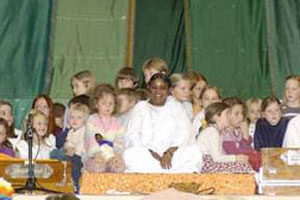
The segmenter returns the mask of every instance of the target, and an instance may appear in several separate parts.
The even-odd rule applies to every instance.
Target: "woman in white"
[[[290,121],[288,124],[287,128],[283,142],[283,147],[288,148],[300,148],[300,115],[299,115],[290,120]]]
[[[165,172],[176,173],[187,173],[198,172],[202,162],[202,154],[194,144],[193,137],[191,137],[191,124],[189,119],[180,103],[172,97],[168,97],[170,82],[167,75],[158,73],[152,76],[148,85],[149,87],[150,97],[149,101],[141,101],[135,106],[130,117],[128,127],[125,138],[127,148],[123,155],[126,165],[126,172],[157,173]]]

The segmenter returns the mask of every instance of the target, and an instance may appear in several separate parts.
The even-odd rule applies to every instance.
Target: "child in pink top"
[[[95,88],[94,95],[94,105],[97,112],[93,114],[88,118],[86,127],[85,144],[86,151],[85,166],[86,169],[91,172],[123,172],[125,169],[125,165],[123,159],[121,155],[124,150],[124,143],[123,138],[125,131],[125,129],[121,122],[113,115],[115,111],[116,95],[114,89],[110,85],[106,84],[101,84]],[[102,143],[104,139],[106,142]],[[98,139],[101,138],[101,141]]]

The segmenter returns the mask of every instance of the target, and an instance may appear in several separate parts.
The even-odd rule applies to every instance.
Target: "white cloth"
[[[219,132],[216,128],[211,126],[206,128],[202,131],[200,133],[197,139],[197,144],[201,152],[205,155],[207,154],[210,155],[215,162],[234,162],[235,160],[235,155],[226,155],[223,150],[221,137]]]
[[[43,142],[41,140],[40,145],[34,142],[33,141],[32,154],[32,158],[35,159],[50,159],[50,153],[54,148],[55,150],[55,142],[56,144],[55,138],[56,137],[51,134],[50,133],[49,137],[45,138]],[[23,159],[28,159],[28,144],[26,141],[22,140],[20,140],[17,144],[17,148],[19,151],[19,157]]]
[[[290,121],[288,124],[287,128],[283,142],[283,143],[282,147],[287,148],[300,148],[300,115],[299,115],[290,120]]]
[[[185,111],[187,115],[192,122],[193,118],[193,108],[192,103],[188,101],[185,101],[180,104],[182,104]]]
[[[130,120],[129,118],[128,128],[125,137],[126,145],[127,149],[124,153],[124,158],[128,172],[194,172],[200,170],[196,167],[202,164],[202,155],[196,147],[192,145],[195,142],[191,136],[191,123],[182,106],[179,102],[172,97],[169,96],[164,106],[154,106],[147,101],[141,101],[134,107]],[[179,147],[177,151],[174,154],[172,161],[172,168],[168,170],[162,169],[158,161],[153,158],[148,149],[150,149],[162,156],[164,152],[171,147]],[[191,147],[187,147],[188,144]]]
[[[80,128],[75,130],[73,129],[69,130],[69,132],[67,136],[66,141],[64,145],[65,150],[66,149],[71,147],[75,149],[75,154],[79,156],[82,156],[85,152],[84,140],[85,136],[85,126],[83,126]]]

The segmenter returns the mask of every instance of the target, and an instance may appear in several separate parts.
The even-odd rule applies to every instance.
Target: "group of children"
[[[34,159],[47,159],[52,158],[72,161],[72,175],[76,188],[79,189],[79,180],[82,170],[86,170],[90,172],[126,172],[126,163],[122,155],[126,149],[126,131],[131,117],[131,113],[136,104],[141,101],[148,101],[149,93],[147,89],[138,88],[139,82],[132,68],[124,67],[117,74],[115,86],[105,83],[97,84],[94,75],[88,70],[77,73],[71,79],[72,90],[74,95],[66,107],[62,104],[53,102],[49,96],[43,94],[36,97],[32,104],[32,110],[25,121],[23,131],[14,128],[13,110],[12,105],[6,101],[0,101],[0,152],[2,156],[18,157],[26,159],[28,155],[28,147],[26,134],[28,130],[28,120],[33,131],[33,153]],[[169,76],[170,82],[169,94],[176,101],[180,103],[184,111],[181,115],[186,115],[190,121],[190,133],[191,141],[198,146],[203,155],[203,160],[199,171],[206,172],[249,172],[260,169],[261,155],[260,149],[268,147],[282,147],[284,142],[286,147],[292,146],[289,138],[284,139],[286,134],[293,136],[292,142],[300,138],[296,133],[300,134],[299,126],[300,106],[300,75],[292,75],[286,78],[284,98],[280,100],[274,96],[269,96],[262,100],[258,98],[252,98],[244,102],[237,97],[222,98],[217,87],[209,85],[206,79],[202,74],[195,72],[189,72],[185,74],[176,73]],[[153,75],[159,73],[169,75],[168,64],[162,59],[154,57],[147,60],[142,67],[146,85]],[[288,128],[290,120],[294,122],[292,127]],[[293,133],[286,133],[291,129]]]

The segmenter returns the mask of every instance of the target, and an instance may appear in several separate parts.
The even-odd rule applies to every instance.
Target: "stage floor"
[[[257,195],[249,196],[229,195],[224,196],[214,195],[199,195],[199,200],[251,200],[275,200],[273,199],[280,200],[296,200],[300,199],[300,196],[267,196]],[[91,195],[78,195],[78,197],[82,200],[142,200],[142,199],[147,196],[141,195],[134,196],[132,195],[101,195],[97,196]],[[44,200],[47,196],[48,195],[14,195],[12,200]]]

